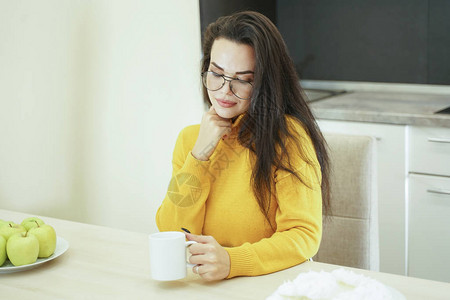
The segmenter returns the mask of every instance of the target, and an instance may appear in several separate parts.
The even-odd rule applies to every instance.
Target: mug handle
[[[185,244],[186,248],[193,244],[198,243],[195,241],[186,241]],[[192,264],[186,261],[187,268],[188,267],[192,267],[192,268],[196,266],[196,264]]]

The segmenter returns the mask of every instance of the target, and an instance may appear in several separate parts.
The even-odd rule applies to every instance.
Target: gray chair
[[[372,137],[325,133],[324,135],[329,147],[331,172],[330,176],[331,208],[331,215],[324,218],[322,240],[318,253],[312,259],[316,261],[377,271],[379,270],[379,248],[378,225],[377,190],[376,140]]]

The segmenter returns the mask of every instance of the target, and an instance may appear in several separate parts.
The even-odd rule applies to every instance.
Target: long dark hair
[[[326,143],[307,104],[293,64],[281,35],[273,23],[266,17],[259,13],[251,11],[246,11],[219,18],[208,26],[204,34],[203,49],[203,56],[201,70],[203,72],[208,70],[210,62],[211,49],[215,39],[224,38],[237,43],[249,45],[255,50],[255,64],[253,90],[249,109],[241,121],[238,137],[240,143],[251,151],[256,157],[251,179],[254,193],[263,214],[270,223],[268,215],[270,206],[270,198],[274,192],[274,169],[279,169],[287,171],[297,177],[301,182],[306,183],[296,171],[291,167],[286,141],[294,139],[301,156],[310,164],[312,163],[302,149],[301,142],[294,132],[290,131],[286,122],[287,115],[297,119],[301,123],[312,140],[321,169],[322,180],[321,185],[323,214],[327,213],[329,209],[329,167]],[[203,88],[204,101],[211,106],[207,90]]]

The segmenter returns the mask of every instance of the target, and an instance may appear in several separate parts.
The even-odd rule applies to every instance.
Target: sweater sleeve
[[[319,247],[322,231],[322,201],[320,184],[314,179],[316,172],[312,167],[306,166],[303,171],[303,179],[309,177],[312,184],[311,188],[300,182],[292,175],[287,176],[276,183],[276,193],[278,204],[276,215],[276,232],[269,238],[265,238],[255,243],[245,243],[240,246],[226,249],[230,256],[231,268],[228,278],[239,276],[255,276],[275,272],[301,263],[315,255]]]
[[[172,177],[165,197],[156,214],[156,223],[160,231],[178,231],[183,227],[188,229],[195,234],[201,234],[204,221],[205,209],[205,205],[210,189],[210,180],[208,171],[210,162],[198,160],[192,156],[191,152],[193,145],[198,135],[198,128],[191,126],[182,130],[178,136],[173,155],[172,165],[173,165]]]
[[[238,247],[226,248],[230,256],[231,268],[228,278],[239,276],[253,276],[271,273],[297,265],[314,256],[318,250],[322,235],[322,202],[320,166],[315,155],[311,141],[308,139],[305,150],[310,162],[300,159],[295,163],[297,173],[303,181],[298,180],[295,176],[285,171],[278,172],[275,182],[275,195],[278,206],[275,214],[276,230],[272,236],[253,243],[245,243]]]

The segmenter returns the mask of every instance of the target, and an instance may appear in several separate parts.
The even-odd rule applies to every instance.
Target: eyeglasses
[[[223,75],[210,71],[206,71],[201,74],[202,76],[202,81],[205,88],[211,91],[216,91],[220,89],[225,85],[226,81],[229,81],[230,89],[234,95],[240,99],[245,100],[249,100],[251,97],[253,87],[251,83],[247,81],[238,79]]]

